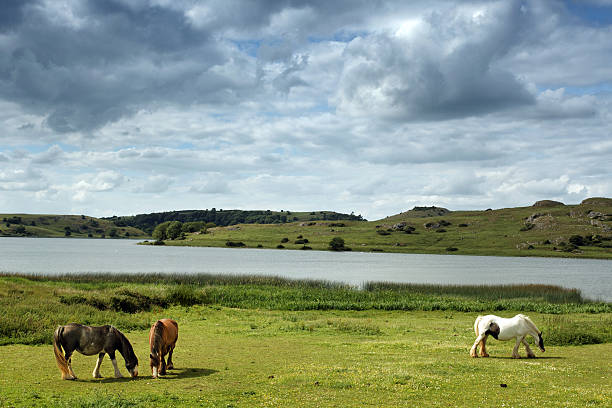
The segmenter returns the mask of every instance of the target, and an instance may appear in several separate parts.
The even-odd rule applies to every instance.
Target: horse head
[[[537,344],[539,348],[542,352],[545,352],[544,342],[542,336],[542,332],[539,332],[538,335]]]
[[[157,350],[153,350],[150,355],[150,364],[152,371],[152,377],[154,378],[158,378],[158,375],[161,367],[161,358],[159,354],[158,355]]]
[[[138,359],[134,352],[131,344],[122,332],[116,331],[120,334],[120,338],[122,346],[120,350],[124,358],[125,362],[125,366],[129,373],[131,377],[138,377]]]

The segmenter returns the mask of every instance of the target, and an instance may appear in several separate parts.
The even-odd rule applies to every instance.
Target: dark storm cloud
[[[23,21],[14,27],[6,42],[8,47],[0,58],[0,95],[40,114],[47,115],[46,124],[57,132],[91,130],[130,114],[150,104],[167,103],[188,104],[207,101],[231,102],[232,95],[224,91],[241,88],[232,79],[211,71],[211,67],[225,63],[229,58],[206,30],[194,29],[186,20],[182,12],[166,8],[129,6],[115,1],[73,3],[71,21],[58,22],[58,17],[51,18],[51,11],[41,5],[28,5]]]

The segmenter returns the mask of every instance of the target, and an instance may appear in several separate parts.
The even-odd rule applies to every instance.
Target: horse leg
[[[478,357],[477,352],[477,348],[479,344],[483,339],[485,336],[484,334],[480,334],[476,339],[476,340],[470,350],[470,355],[475,358]]]
[[[162,375],[166,375],[166,368],[167,368],[165,360],[165,356],[162,355],[161,358],[161,367],[160,374]]]
[[[519,359],[521,358],[518,352],[519,347],[524,337],[517,337],[516,339],[516,343],[514,349],[513,348],[512,358]]]
[[[69,372],[72,378],[68,378],[66,379],[76,380],[77,378],[72,368],[71,363],[71,357],[73,352],[66,352],[65,354],[65,358],[67,362],[68,366]]]
[[[488,336],[484,335],[486,336],[481,340],[480,345],[480,356],[483,357],[489,357],[489,355],[486,351],[486,341],[488,337]]]
[[[527,357],[530,358],[534,358],[536,357],[532,350],[530,348],[524,337],[522,340],[522,342],[524,345],[527,353]]]
[[[104,352],[100,353],[99,352],[98,358],[96,362],[96,365],[93,372],[93,377],[96,378],[103,378],[100,373],[100,367],[105,354]]]
[[[115,378],[121,378],[123,377],[119,370],[115,356],[114,351],[111,355],[111,353],[108,353],[114,368],[114,372]]]
[[[174,346],[172,348],[171,346],[168,356],[167,367],[165,367],[169,370],[170,370],[174,369],[173,362],[172,363],[172,358]]]

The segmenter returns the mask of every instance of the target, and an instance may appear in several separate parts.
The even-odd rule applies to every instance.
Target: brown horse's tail
[[[61,336],[63,331],[63,327],[59,326],[55,331],[53,340],[54,352],[57,365],[60,370],[62,375],[62,379],[72,378],[72,376],[70,373],[67,361],[64,356],[62,352],[61,340]]]

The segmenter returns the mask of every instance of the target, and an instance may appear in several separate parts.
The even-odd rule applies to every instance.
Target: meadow
[[[363,289],[322,281],[295,281],[271,277],[195,275],[89,275],[54,277],[30,277],[5,274],[0,277],[0,390],[0,406],[64,406],[69,407],[186,406],[234,407],[299,406],[309,407],[416,406],[609,406],[612,396],[609,389],[612,348],[612,304],[583,300],[578,291],[540,285],[458,286],[370,283]],[[96,358],[74,354],[73,365],[79,381],[62,381],[53,356],[50,336],[56,325],[76,321],[90,325],[113,324],[125,333],[133,345],[140,362],[140,377],[115,379],[108,357],[102,365],[103,380],[91,377]],[[492,313],[510,317],[519,311],[528,314],[543,332],[547,350],[535,359],[511,360],[512,342],[488,341],[490,358],[470,359],[468,352],[474,339],[473,322],[476,315]],[[159,380],[151,380],[148,364],[148,330],[151,323],[164,316],[179,321],[179,338],[174,358],[177,369]],[[122,373],[127,375],[121,356],[117,357]]]
[[[329,250],[331,239],[342,238],[346,248],[353,251],[468,255],[565,257],[612,259],[612,199],[591,199],[579,205],[555,205],[543,207],[524,207],[479,211],[451,211],[429,207],[418,208],[376,221],[322,221],[318,220],[280,224],[245,224],[207,229],[205,233],[187,233],[183,239],[165,240],[164,245],[263,248],[285,250]]]

